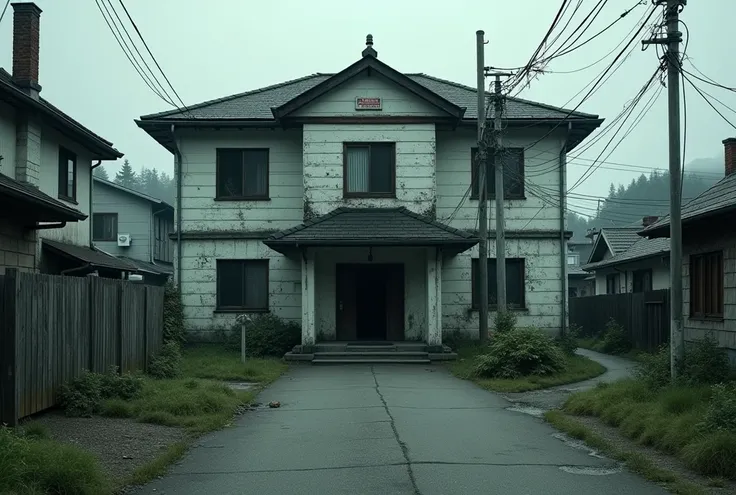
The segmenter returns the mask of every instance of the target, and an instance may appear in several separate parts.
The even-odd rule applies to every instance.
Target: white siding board
[[[95,182],[93,188],[93,213],[118,213],[118,234],[131,234],[131,247],[119,247],[116,241],[93,241],[96,246],[109,253],[118,256],[125,256],[144,261],[151,261],[151,255],[152,213],[151,202],[98,182]]]
[[[319,98],[296,111],[293,115],[299,117],[368,116],[438,116],[444,113],[431,104],[385,78],[379,74],[373,73],[370,76],[364,73],[347,81]],[[355,110],[355,101],[356,97],[380,97],[382,101],[382,110]]]
[[[0,161],[0,173],[15,179],[16,153],[16,113],[14,108],[0,101],[0,154],[3,158]]]

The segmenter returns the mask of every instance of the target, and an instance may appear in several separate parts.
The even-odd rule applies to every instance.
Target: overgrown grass
[[[608,385],[604,384],[590,390],[571,396],[564,406],[564,411],[578,415],[591,415],[599,417],[607,424],[617,427],[626,436],[641,444],[651,446],[680,458],[689,467],[706,476],[719,476],[736,480],[736,431],[704,431],[702,425],[706,415],[711,394],[711,387],[676,386],[654,391],[643,382],[631,379]]]
[[[246,364],[241,362],[240,353],[220,345],[200,345],[198,346],[185,348],[183,355],[182,371],[184,376],[195,378],[228,381],[237,381],[256,382],[267,384],[273,381],[281,375],[287,367],[283,360],[275,359],[247,358]]]
[[[29,435],[23,435],[21,429],[14,431],[0,426],[0,493],[21,494],[58,494],[101,495],[111,493],[112,488],[93,455],[76,447]]]
[[[659,467],[653,460],[639,452],[626,451],[617,448],[601,436],[593,432],[589,428],[558,410],[545,412],[544,418],[551,424],[571,437],[583,441],[592,448],[612,458],[622,461],[628,469],[651,481],[664,484],[672,493],[679,495],[703,495],[707,492],[698,486],[684,479],[674,472]]]
[[[188,443],[184,441],[177,442],[166,447],[165,451],[153,461],[135,470],[128,480],[126,484],[130,484],[141,485],[146,483],[165,473],[169,466],[181,458],[186,452],[188,448]]]
[[[472,380],[483,388],[494,391],[507,393],[518,392],[524,392],[577,382],[596,377],[605,372],[606,368],[596,362],[582,356],[565,356],[566,366],[563,371],[549,375],[539,376],[533,375],[510,379],[488,378],[481,378],[474,376],[473,371],[475,364],[475,357],[483,353],[484,349],[478,345],[461,347],[457,349],[458,359],[450,365],[451,372],[459,378]]]
[[[603,342],[600,338],[585,337],[587,338],[577,338],[578,347],[602,353],[605,353]],[[618,356],[637,361],[641,360],[642,356],[647,354],[646,352],[638,349],[633,349],[621,354],[617,354]]]

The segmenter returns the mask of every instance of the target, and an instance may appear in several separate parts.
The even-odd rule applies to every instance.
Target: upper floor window
[[[524,199],[524,148],[504,148],[501,155],[503,161],[504,179],[504,199]],[[491,199],[495,198],[495,159],[492,150],[489,149],[487,159],[487,171],[486,175],[487,193],[487,197]],[[479,168],[476,159],[478,148],[471,148],[471,199],[479,199]]]
[[[525,309],[525,262],[524,258],[506,258],[506,287],[507,307],[511,309]],[[497,283],[496,266],[497,260],[494,258],[488,258],[488,304],[493,307],[497,304]],[[472,307],[475,309],[479,308],[480,296],[480,287],[478,283],[479,279],[478,274],[479,266],[477,258],[472,258]]]
[[[690,316],[697,318],[722,318],[724,311],[724,274],[723,251],[715,252],[690,256]]]
[[[568,265],[577,266],[579,263],[579,255],[577,254],[568,254],[567,257],[567,263]]]
[[[64,148],[59,148],[59,154],[58,177],[58,196],[63,199],[71,201],[76,201],[77,179],[77,174],[76,165],[77,159],[76,154]]]
[[[395,143],[345,143],[344,148],[344,197],[395,197]]]
[[[216,180],[216,200],[269,200],[269,149],[217,149]]]
[[[118,232],[118,213],[93,213],[92,220],[93,225],[92,228],[93,241],[116,241]]]

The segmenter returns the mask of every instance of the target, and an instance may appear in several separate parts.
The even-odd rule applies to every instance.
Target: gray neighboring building
[[[568,293],[569,297],[583,297],[595,295],[595,277],[582,269],[581,265],[587,262],[591,254],[593,247],[593,239],[586,241],[570,241],[567,243],[568,247],[567,262],[568,286]]]
[[[174,208],[162,200],[105,180],[95,177],[93,189],[92,240],[96,248],[132,263],[147,283],[164,283],[173,272],[173,242],[168,235],[174,231]]]

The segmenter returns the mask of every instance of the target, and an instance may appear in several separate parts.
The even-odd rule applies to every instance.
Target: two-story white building
[[[103,160],[114,160],[122,156],[112,145],[40,96],[39,72],[40,10],[33,2],[12,3],[13,17],[12,75],[0,67],[0,274],[7,268],[56,274],[62,273],[80,275],[94,271],[103,276],[119,277],[131,267],[114,257],[92,248],[89,217],[92,208],[91,185],[92,169]]]
[[[188,332],[203,338],[212,337],[216,329],[233,324],[237,314],[268,311],[300,323],[305,347],[320,341],[420,341],[436,347],[442,344],[442,333],[458,330],[477,337],[478,325],[476,278],[478,189],[473,159],[477,143],[477,90],[423,74],[404,74],[379,61],[370,36],[360,59],[335,75],[319,73],[267,87],[167,112],[143,116],[136,123],[175,155],[177,188],[175,273],[181,289]],[[505,153],[505,215],[508,301],[521,325],[536,326],[555,335],[566,323],[566,240],[572,235],[564,227],[565,155],[602,123],[597,116],[506,97],[503,118]],[[492,305],[495,300],[495,232],[491,227],[489,247],[489,291]],[[488,174],[488,190],[493,198],[494,174]],[[493,227],[495,213],[491,199],[490,223]]]

